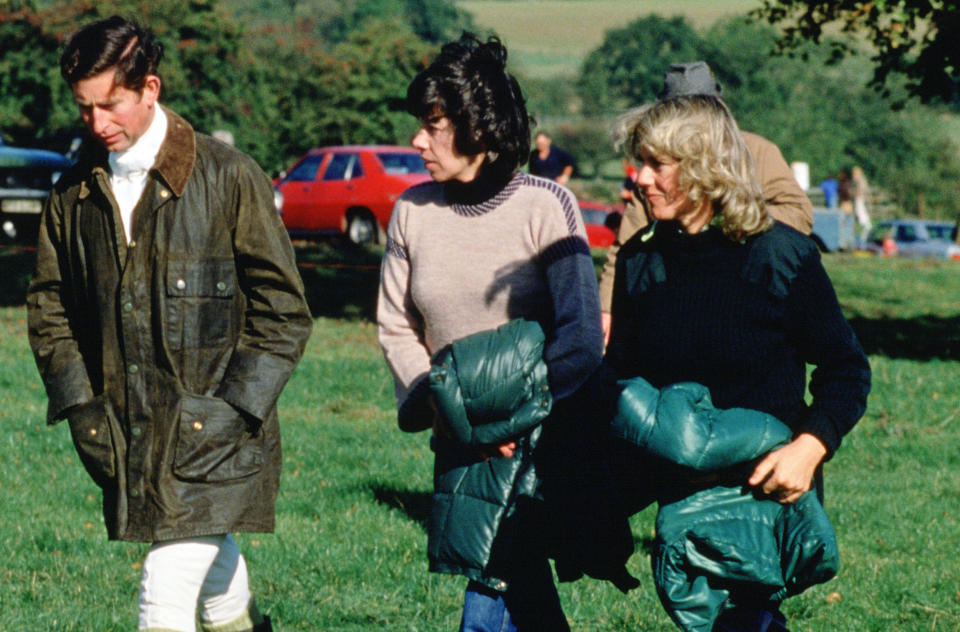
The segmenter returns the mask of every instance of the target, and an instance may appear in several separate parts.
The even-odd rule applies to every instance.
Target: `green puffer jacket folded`
[[[773,416],[755,410],[737,409],[718,410],[713,406],[708,390],[700,384],[681,383],[658,390],[640,377],[620,382],[622,390],[612,425],[614,434],[642,449],[637,458],[657,457],[678,468],[675,488],[658,490],[659,507],[652,564],[658,595],[671,618],[684,632],[710,632],[721,611],[739,603],[777,602],[833,577],[838,570],[838,552],[833,528],[814,492],[808,492],[793,504],[786,505],[758,497],[744,483],[752,461],[792,440],[792,431]],[[710,479],[720,484],[704,485]]]
[[[497,328],[460,339],[435,355],[429,381],[439,411],[453,437],[434,436],[435,465],[433,498],[428,533],[428,558],[432,572],[460,574],[501,592],[507,588],[505,563],[511,558],[521,528],[517,505],[532,503],[538,485],[532,454],[541,434],[540,423],[549,415],[553,402],[547,380],[547,368],[541,357],[545,338],[539,323],[518,319]],[[497,444],[510,440],[518,443],[513,457],[484,457],[479,446]]]
[[[637,584],[624,567],[634,548],[625,512],[621,508],[601,447],[607,429],[586,423],[585,407],[577,395],[554,402],[547,380],[547,368],[542,359],[544,335],[539,323],[517,319],[497,328],[460,339],[434,356],[429,383],[438,409],[451,434],[432,438],[435,453],[434,492],[428,531],[428,554],[431,571],[462,575],[498,591],[507,590],[513,559],[527,559],[532,546],[555,559],[562,580],[573,580],[585,573],[600,579],[608,579],[624,591]],[[484,457],[480,447],[500,444],[514,440],[517,446],[513,457]]]
[[[517,318],[491,332],[483,332],[454,342],[436,355],[430,373],[431,386],[440,415],[445,419],[454,439],[465,445],[476,447],[499,444],[519,436],[538,425],[549,415],[553,402],[547,378],[547,367],[542,358],[545,338],[540,324]]]

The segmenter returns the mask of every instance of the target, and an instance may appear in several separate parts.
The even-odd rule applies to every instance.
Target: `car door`
[[[293,167],[288,175],[277,186],[283,196],[282,215],[284,224],[288,230],[313,230],[314,201],[317,196],[317,176],[324,162],[331,155],[327,153],[309,154]]]
[[[362,178],[363,172],[357,152],[334,152],[326,164],[318,181],[313,201],[314,213],[312,219],[315,223],[314,230],[345,230],[345,211],[356,204],[357,194],[357,179]]]

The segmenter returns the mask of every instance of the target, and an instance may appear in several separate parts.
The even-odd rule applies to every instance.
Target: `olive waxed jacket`
[[[134,213],[135,221],[129,245],[111,192],[106,150],[89,142],[76,165],[59,180],[44,209],[38,244],[37,265],[27,298],[30,342],[48,394],[48,423],[67,417],[73,439],[85,467],[103,491],[105,521],[110,539],[155,541],[240,531],[272,531],[281,463],[276,401],[303,351],[312,324],[290,242],[274,208],[270,182],[251,158],[205,135],[199,135],[180,117],[166,109],[169,129]]]

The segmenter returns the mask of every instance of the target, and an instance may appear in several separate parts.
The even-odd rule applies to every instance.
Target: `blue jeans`
[[[788,632],[785,618],[776,605],[768,607],[755,608],[749,607],[735,607],[722,613],[714,625],[713,632]]]
[[[544,559],[520,565],[507,591],[500,593],[475,582],[470,582],[466,590],[460,632],[569,632],[569,626],[563,613],[548,561]]]

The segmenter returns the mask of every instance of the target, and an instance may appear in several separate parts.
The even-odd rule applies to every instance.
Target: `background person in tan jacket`
[[[811,202],[799,185],[778,147],[770,141],[753,133],[742,131],[742,136],[754,162],[757,180],[761,186],[767,209],[772,217],[805,234],[810,234],[813,222],[813,210]],[[609,337],[611,318],[610,314],[616,259],[620,246],[649,223],[643,195],[635,192],[625,209],[616,240],[609,249],[599,286],[603,328],[605,340]],[[658,98],[663,99],[678,96],[699,94],[720,97],[722,89],[715,79],[708,65],[702,61],[672,64],[665,75],[664,88]]]

